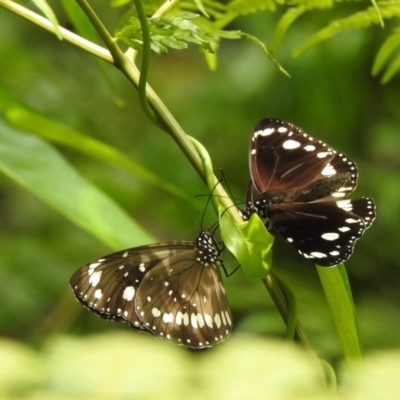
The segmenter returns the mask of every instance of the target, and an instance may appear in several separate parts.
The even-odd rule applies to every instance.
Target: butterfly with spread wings
[[[355,189],[357,182],[357,166],[345,154],[336,151],[323,142],[312,138],[301,129],[290,123],[276,119],[267,118],[257,123],[251,138],[249,159],[251,180],[246,197],[246,206],[242,211],[243,218],[247,220],[254,211],[267,220],[266,226],[270,232],[283,238],[304,258],[320,266],[334,266],[347,260],[352,254],[355,243],[371,225],[376,216],[373,198],[343,199]]]

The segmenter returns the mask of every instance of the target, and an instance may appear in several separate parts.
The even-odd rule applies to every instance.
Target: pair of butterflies
[[[103,257],[80,268],[71,278],[70,284],[78,300],[91,311],[103,318],[127,322],[135,329],[149,332],[167,341],[193,348],[211,347],[227,338],[232,331],[232,317],[219,268],[224,266],[218,245],[209,232],[202,231],[195,242],[185,241],[167,242],[128,249]],[[355,189],[357,181],[357,169],[355,164],[345,155],[334,150],[326,144],[309,136],[299,128],[287,122],[274,119],[264,119],[256,125],[251,138],[250,151],[250,170],[251,180],[246,197],[246,206],[240,211],[245,221],[253,212],[267,220],[266,226],[270,232],[282,237],[305,259],[322,266],[333,266],[345,261],[351,256],[356,241],[372,223],[375,217],[375,204],[371,198],[348,200],[342,199]]]

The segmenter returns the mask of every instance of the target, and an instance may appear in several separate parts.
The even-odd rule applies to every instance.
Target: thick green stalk
[[[344,265],[341,264],[333,268],[317,267],[317,269],[333,319],[342,347],[345,358],[348,364],[352,364],[356,361],[362,360],[362,345],[360,337],[359,327],[354,304],[347,275]]]

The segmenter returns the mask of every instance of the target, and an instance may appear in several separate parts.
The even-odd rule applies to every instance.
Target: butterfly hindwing
[[[139,289],[136,305],[137,311],[146,327],[156,335],[163,337],[169,341],[195,348],[202,347],[208,347],[213,345],[229,336],[232,325],[232,320],[222,281],[221,275],[217,265],[213,264],[200,268],[196,262],[192,261],[190,266],[181,261],[173,264],[173,267],[164,268],[161,264],[147,274]],[[190,274],[190,285],[185,284],[188,280]]]
[[[353,252],[355,241],[360,238],[375,216],[374,204],[371,198],[362,198],[355,200],[342,200],[334,202],[323,202],[299,203],[271,205],[268,210],[270,224],[273,231],[283,237],[300,255],[318,265],[325,266],[332,266],[347,260]]]

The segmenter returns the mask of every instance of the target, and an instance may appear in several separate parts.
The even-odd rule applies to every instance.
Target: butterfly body
[[[312,138],[299,128],[290,123],[275,119],[264,119],[258,123],[252,135],[250,147],[250,168],[251,180],[246,197],[246,206],[242,213],[243,219],[248,219],[251,213],[257,212],[261,218],[269,219],[266,225],[271,233],[281,236],[306,259],[322,266],[332,266],[347,260],[353,252],[355,242],[371,224],[375,217],[375,205],[372,199],[342,200],[355,189],[357,182],[357,169],[355,163],[344,154],[336,151],[323,142]]]
[[[232,327],[232,317],[219,268],[223,266],[218,245],[208,232],[202,231],[195,242],[185,241],[170,242],[138,247],[117,252],[85,265],[72,276],[70,283],[77,299],[87,308],[102,318],[128,322],[135,329],[149,332],[167,341],[193,348],[209,347],[227,338],[230,334]]]

